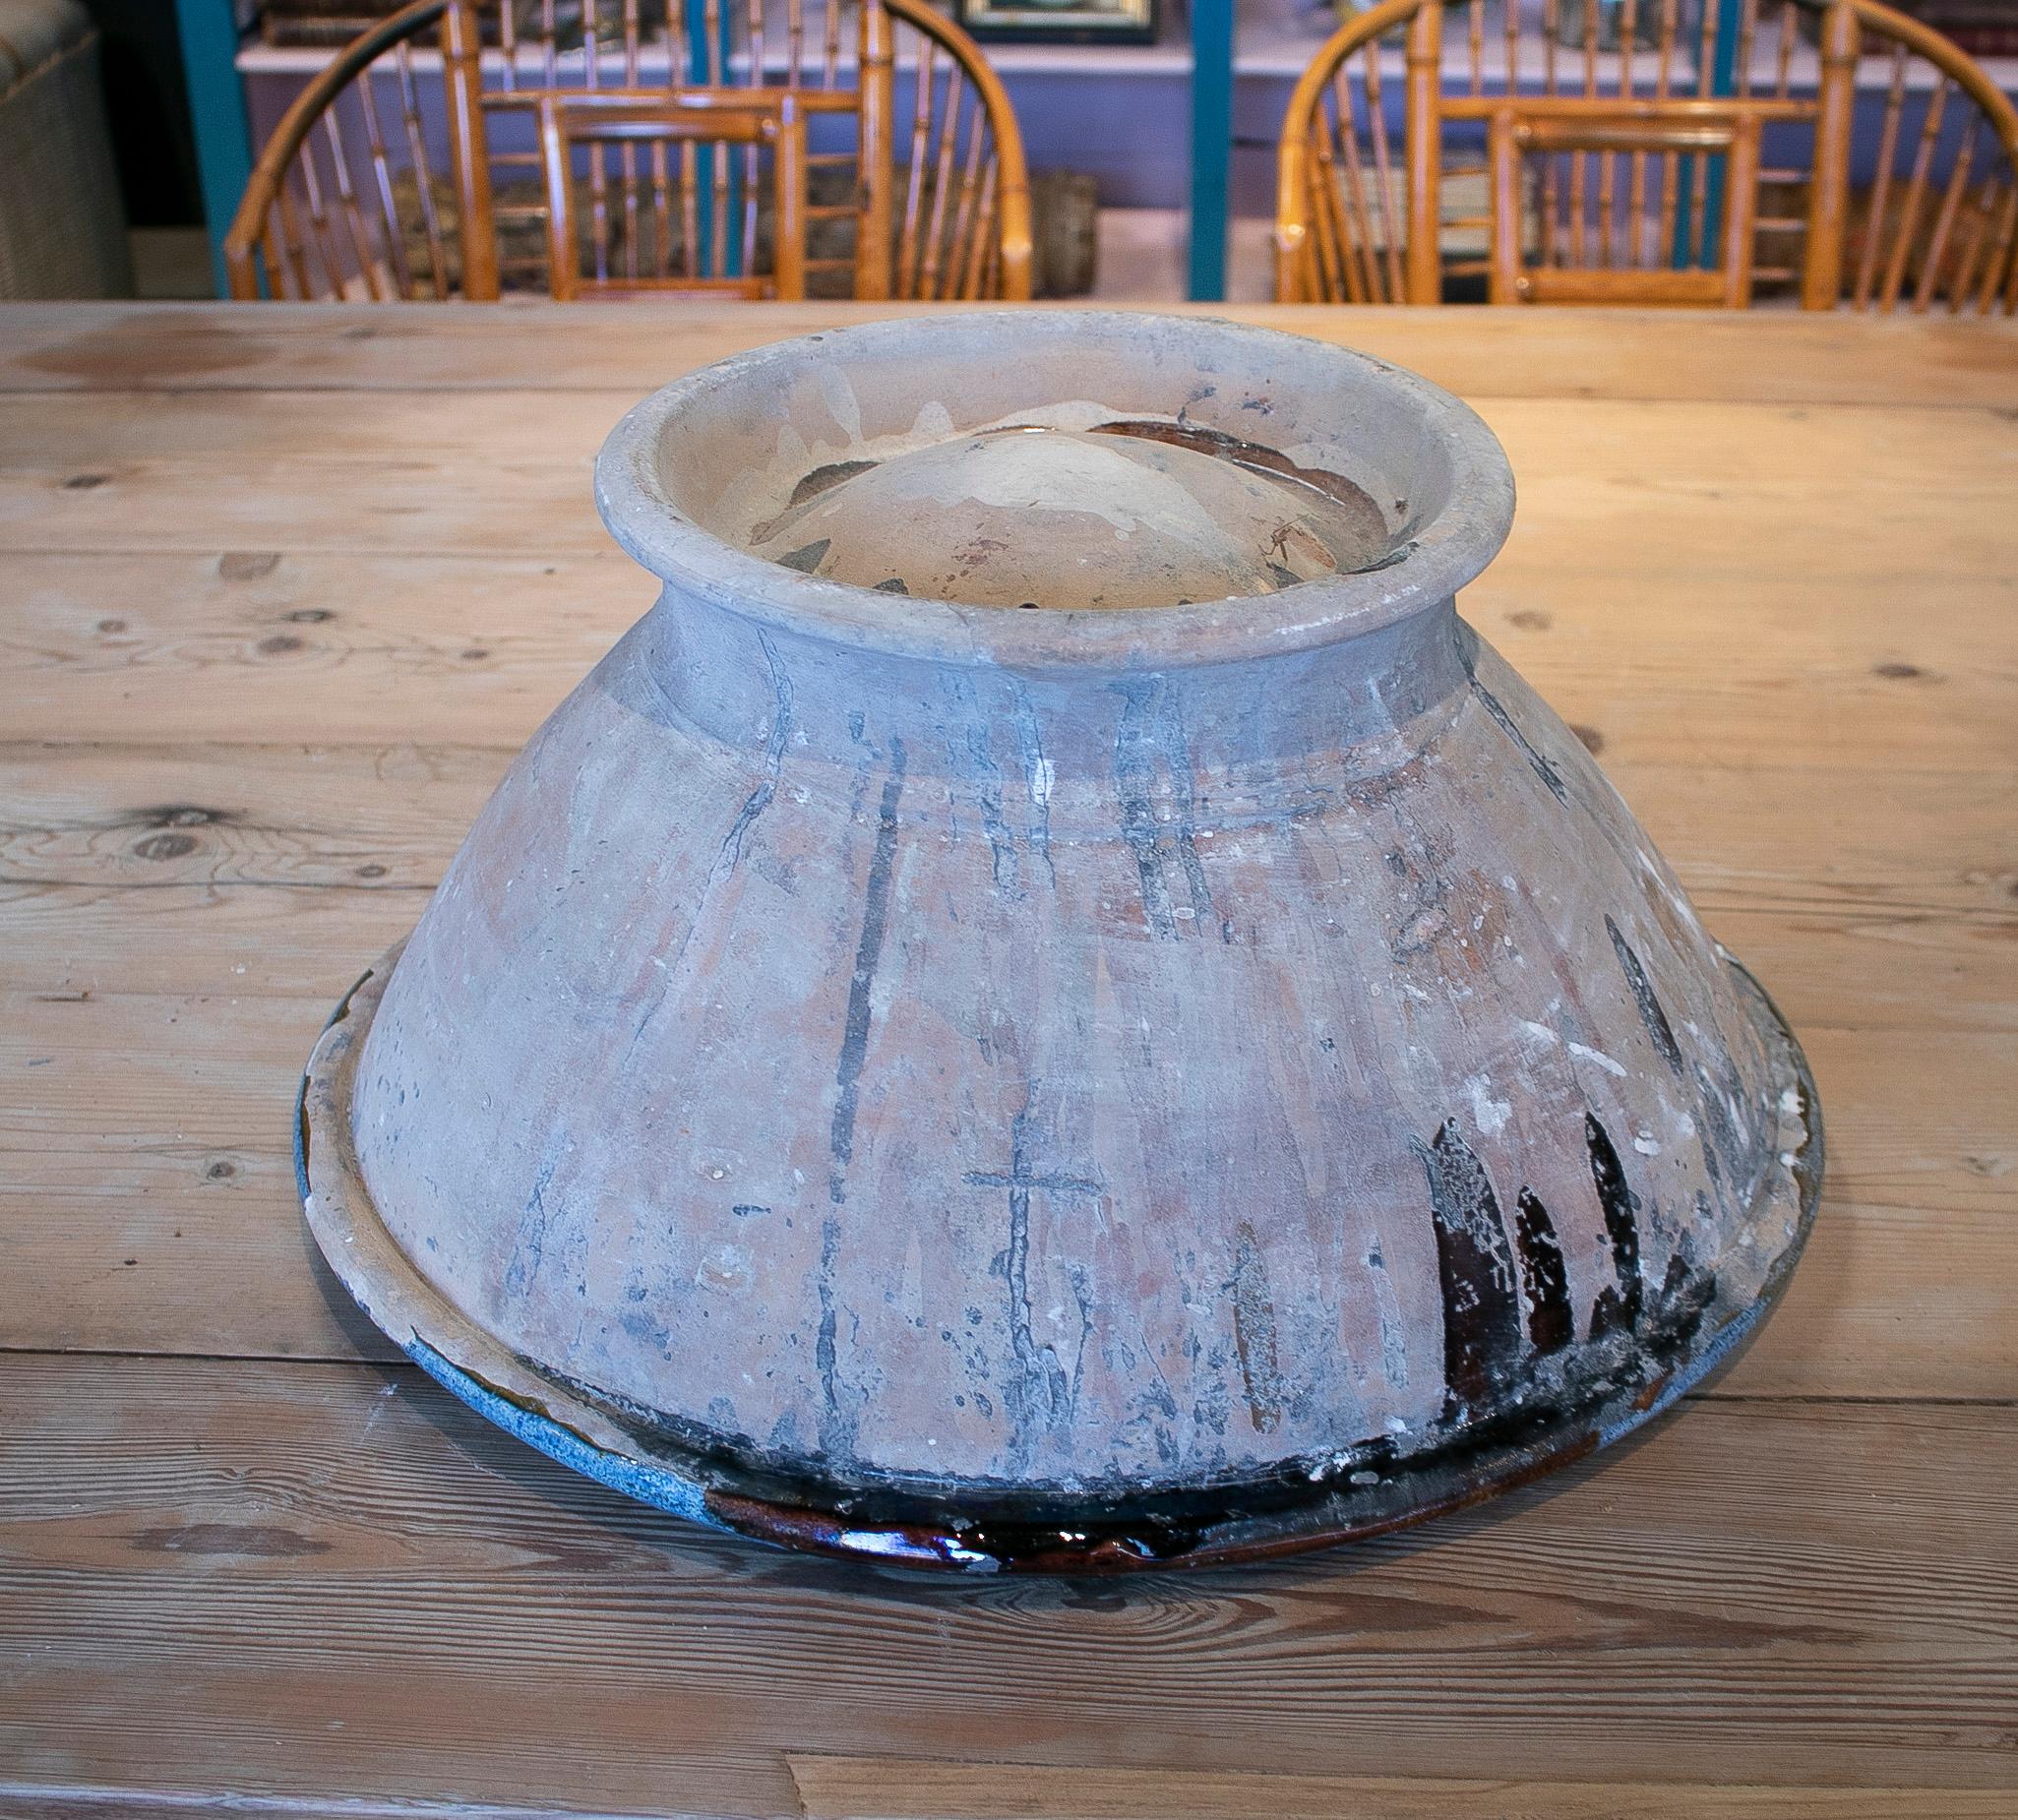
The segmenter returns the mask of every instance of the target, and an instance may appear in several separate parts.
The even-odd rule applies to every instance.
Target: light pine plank
[[[540,557],[419,557],[228,550],[214,554],[21,556],[0,584],[0,718],[16,739],[288,742],[310,728],[325,742],[518,744],[653,599],[654,583],[614,549]],[[1528,537],[1462,597],[1464,612],[1614,765],[1643,760],[1727,763],[1752,758],[1922,769],[2018,763],[2010,693],[2018,672],[2018,534],[2007,571],[1993,577],[1898,573],[1790,576],[1733,563],[1719,550],[1650,573],[1628,543],[1601,555],[1579,534]]]
[[[308,728],[344,743],[388,744],[413,740],[511,747],[520,743],[656,597],[655,582],[611,546],[598,553],[545,557],[385,558],[370,552],[300,556],[274,550],[230,550],[201,555],[18,557],[0,586],[0,715],[16,739],[288,742]]]
[[[289,1357],[398,1357],[397,1348],[360,1319],[322,1262],[300,1213],[291,1150],[299,1073],[334,1001],[0,994],[0,1347]]]
[[[412,1801],[396,1792],[372,1796],[301,1794],[233,1794],[225,1807],[199,1790],[148,1789],[0,1781],[0,1801],[11,1820],[190,1820],[190,1816],[223,1812],[256,1820],[688,1820],[697,1810],[662,1803],[654,1809],[632,1808],[628,1812],[517,1801]],[[777,1782],[774,1752],[752,1764],[726,1751],[718,1765],[710,1762],[689,1780],[713,1792],[742,1787],[770,1788]],[[753,1794],[755,1804],[716,1805],[719,1815],[777,1812]],[[799,1820],[796,1808],[787,1810],[791,1820]]]
[[[2010,1796],[2006,1791],[1945,1789],[1865,1789],[1696,1783],[1315,1776],[895,1759],[793,1753],[787,1758],[807,1820],[1252,1820],[1258,1814],[1281,1820],[2008,1820]]]
[[[1769,981],[1783,1011],[1797,1027],[1843,1026],[1870,1034],[1897,1029],[1931,1034],[1946,1030],[2018,1032],[2018,903],[1977,919],[1906,911],[1822,909],[1752,910],[1724,903],[1714,911],[1715,935],[1762,980]]]
[[[306,1001],[266,996],[160,997],[92,990],[0,996],[0,1273],[20,1291],[0,1312],[0,1346],[292,1357],[393,1357],[394,1348],[360,1323],[319,1264],[300,1215],[288,1147],[300,1070],[334,1000],[369,956],[348,961],[328,993]],[[2018,1153],[2009,1141],[2009,1084],[2018,1059],[2018,1036],[1846,1030],[1803,1028],[1827,1118],[1829,1154],[1822,1218],[1785,1304],[1721,1388],[1732,1394],[2006,1397],[2018,1389],[2018,1331],[2008,1319],[2007,1284],[2018,1277]]]
[[[101,394],[85,412],[63,394],[0,394],[0,535],[20,551],[215,554],[240,549],[417,556],[459,552],[545,557],[609,548],[590,502],[591,461],[604,436],[635,397],[611,392],[538,393],[502,388],[442,400],[423,394]],[[1806,406],[1514,398],[1481,400],[1482,413],[1503,441],[1523,497],[1509,557],[1538,532],[1599,550],[1604,561],[1629,549],[1641,571],[1688,562],[1713,543],[1738,561],[1769,551],[1773,567],[1820,577],[1883,571],[1992,577],[2008,574],[2017,533],[2005,508],[2018,448],[2018,415],[1989,407]]]
[[[49,1002],[80,994],[204,999],[333,1001],[374,957],[405,935],[427,901],[428,887],[330,889],[319,886],[275,885],[255,889],[170,884],[138,892],[118,883],[51,884],[0,882],[0,921],[9,936],[8,986]]]
[[[699,365],[777,339],[856,322],[934,312],[930,305],[826,303],[718,306],[642,301],[622,306],[517,304],[483,308],[210,305],[137,310],[116,305],[0,306],[0,390],[424,389],[487,392],[505,381],[559,390],[616,388],[642,393]],[[1697,313],[1681,333],[1672,314],[1627,310],[1425,310],[1220,305],[1158,308],[1254,322],[1359,348],[1409,367],[1465,395],[2018,405],[2018,332],[2010,323],[1787,313]]]
[[[480,749],[411,744],[377,749],[312,746],[252,748],[191,744],[152,747],[0,746],[0,876],[14,882],[116,884],[153,888],[167,884],[307,884],[352,888],[434,886],[514,754],[510,747]]]
[[[958,1583],[789,1557],[700,1534],[573,1477],[467,1414],[412,1369],[39,1358],[0,1361],[0,1625],[16,1647],[0,1740],[16,1775],[256,1794],[312,1793],[685,1811],[797,1811],[782,1752],[1327,1777],[1558,1779],[1572,1760],[1618,1781],[2010,1790],[2018,1661],[2018,1411],[1694,1403],[1605,1463],[1416,1533],[1298,1561],[1175,1580]]]

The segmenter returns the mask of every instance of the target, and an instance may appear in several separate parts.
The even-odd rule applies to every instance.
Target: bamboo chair
[[[261,155],[222,247],[232,298],[392,300],[496,297],[498,290],[482,112],[475,103],[477,42],[460,0],[415,0],[346,46],[289,107]],[[448,106],[448,160],[453,218],[447,218],[432,166],[412,48],[432,28],[438,41]]]
[[[829,294],[856,295],[861,266],[875,264],[855,228],[865,208],[857,160],[857,0],[787,0],[766,10],[762,0],[704,0],[690,32],[687,0],[458,0],[478,18],[495,48],[481,101],[497,128],[489,138],[498,229],[517,243],[500,257],[506,282],[527,288],[549,283],[546,155],[535,131],[510,123],[513,115],[536,123],[542,96],[610,91],[741,91],[759,103],[791,93],[806,137],[806,193],[800,214],[814,243],[805,260],[807,278]],[[754,202],[762,188],[756,145],[734,150],[684,141],[670,184],[673,199],[708,269],[719,273],[755,249]],[[592,144],[585,181],[610,212],[611,235],[619,246],[649,231],[660,186],[644,146]]]
[[[2018,113],[1976,61],[1931,28],[1873,0],[1838,0],[1822,22],[1820,100],[1825,126],[1813,180],[1817,226],[1803,289],[1804,307],[1926,311],[1939,301],[1950,314],[2018,314]],[[1885,84],[1875,171],[1862,192],[1852,189],[1851,120],[1860,56],[1876,60]]]
[[[346,47],[290,108],[262,158],[226,246],[233,297],[497,297],[502,287],[549,289],[554,267],[539,104],[546,93],[737,89],[757,102],[792,94],[806,129],[807,285],[826,295],[1022,299],[1029,295],[1031,252],[1027,177],[1014,111],[983,53],[962,30],[918,0],[705,0],[696,15],[680,0],[418,0]],[[709,147],[683,140],[671,194],[695,214],[709,273],[728,273],[754,250],[760,146]],[[572,215],[603,226],[617,246],[647,232],[662,190],[648,144],[591,139]],[[431,168],[417,83],[429,71],[411,47],[436,26],[451,133],[448,184]],[[578,264],[597,269],[596,247],[577,245]],[[389,140],[380,123],[397,117],[399,133]]]
[[[458,0],[492,19],[498,50],[481,105],[493,118],[536,111],[542,93],[619,88],[740,89],[757,98],[793,93],[806,124],[808,286],[864,298],[927,296],[1027,298],[1030,262],[1027,179],[1014,112],[985,55],[966,32],[921,0],[703,0],[698,32],[688,32],[685,0],[652,7],[640,0],[603,0],[600,17],[591,0],[561,10],[550,0]],[[700,232],[725,237],[735,222],[748,237],[756,155],[698,157],[683,151],[683,180],[701,186]],[[589,182],[601,184],[628,234],[651,208],[651,181],[629,149],[593,150]],[[491,136],[490,163],[501,194],[526,169],[545,170],[538,146],[513,146],[507,128]],[[499,203],[499,227],[545,216],[544,183],[535,197]],[[538,256],[506,255],[506,278],[542,281]],[[719,271],[732,243],[723,237],[712,251]]]
[[[870,252],[858,273],[858,296],[932,300],[1029,299],[1032,250],[1028,180],[1020,133],[1008,93],[973,38],[922,0],[881,0],[862,9],[862,166],[866,176],[862,243]],[[909,78],[909,105],[899,117],[896,80],[900,70]]]
[[[798,301],[806,295],[805,127],[798,100],[791,92],[765,97],[742,90],[603,91],[543,93],[537,106],[546,185],[551,289],[555,298],[672,292]],[[757,172],[748,170],[738,272],[723,271],[726,260],[712,266],[700,228],[694,153],[703,148],[725,165],[732,148],[769,156],[773,200],[770,271],[759,273]],[[592,158],[610,144],[644,157],[649,213],[633,209],[632,229],[612,258],[609,207],[599,156],[589,174],[593,270],[584,275],[573,201],[580,192],[577,152],[589,151]],[[684,156],[689,181],[676,193],[673,151]],[[638,186],[626,185],[625,204],[634,205]]]
[[[1278,147],[1277,295],[1284,300],[1440,303],[1445,280],[1489,275],[1507,235],[1492,207],[1492,123],[1510,103],[1565,119],[1628,112],[1682,126],[1692,111],[1757,121],[1763,159],[1752,230],[1774,257],[1751,257],[1752,285],[1797,286],[1804,307],[1918,308],[2014,308],[2014,207],[2018,207],[2018,116],[1982,71],[1945,38],[1874,0],[1743,0],[1733,53],[1734,94],[1713,94],[1718,9],[1706,4],[1694,30],[1681,31],[1677,0],[1627,0],[1614,17],[1629,57],[1602,45],[1600,9],[1585,6],[1581,47],[1565,51],[1556,40],[1560,0],[1541,0],[1539,37],[1519,0],[1387,0],[1334,33],[1297,85]],[[1595,270],[1617,269],[1626,247],[1667,240],[1683,269],[1729,273],[1733,265],[1719,194],[1732,199],[1729,152],[1669,156],[1613,143],[1543,160],[1534,189],[1509,198],[1538,231],[1580,221],[1596,243]],[[1861,196],[1850,183],[1858,64],[1869,52],[1889,71],[1877,172]],[[1454,93],[1445,93],[1444,39],[1454,14],[1463,32]],[[1452,213],[1444,200],[1470,180],[1484,207]],[[1478,236],[1478,253],[1445,257],[1451,234]],[[1530,276],[1549,252],[1528,243],[1517,258]],[[1802,18],[1819,26],[1820,54],[1802,43]]]

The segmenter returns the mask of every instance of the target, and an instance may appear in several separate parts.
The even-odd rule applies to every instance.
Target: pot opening
[[[855,608],[825,589],[794,610],[895,626],[922,603],[1042,612],[1199,608],[1224,614],[1309,584],[1328,584],[1327,600],[1378,603],[1481,566],[1502,535],[1510,495],[1497,448],[1463,406],[1409,375],[1335,347],[1204,319],[1035,312],[916,317],[809,336],[727,361],[659,394],[617,434],[610,472],[636,457],[641,484],[606,496],[606,514],[632,550],[673,580],[690,568],[725,578],[754,558],[739,591],[785,603],[795,576],[859,591]],[[1337,584],[1407,565],[1348,595]],[[1430,574],[1408,559],[1432,545],[1442,546]]]
[[[1384,509],[1345,475],[1304,465],[1267,444],[1165,417],[1105,417],[1081,407],[1018,413],[1012,420],[947,435],[926,432],[879,456],[823,462],[800,477],[783,508],[751,527],[745,547],[785,567],[884,592],[1020,609],[1130,609],[1266,595],[1326,576],[1367,572],[1391,558],[1409,502],[1396,498]]]

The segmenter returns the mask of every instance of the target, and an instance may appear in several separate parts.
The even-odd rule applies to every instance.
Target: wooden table
[[[1828,1191],[1787,1304],[1729,1376],[1602,1463],[1414,1534],[1282,1565],[1127,1583],[965,1583],[842,1568],[699,1533],[582,1482],[479,1422],[399,1360],[322,1274],[296,1203],[288,1135],[297,1072],[336,996],[410,923],[511,753],[653,594],[595,520],[588,464],[608,425],[654,383],[732,349],[863,313],[844,307],[195,310],[68,306],[0,312],[0,1813],[397,1810],[863,1816],[1999,1815],[2018,1813],[2018,333],[1975,324],[1501,312],[1242,311],[1395,357],[1468,396],[1506,442],[1524,496],[1517,529],[1464,611],[1583,732],[1688,882],[1708,923],[1765,978],[1809,1049],[1828,1120]]]

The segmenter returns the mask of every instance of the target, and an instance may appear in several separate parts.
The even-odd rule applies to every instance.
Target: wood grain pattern
[[[1769,1786],[1761,1784],[1576,1782],[1488,1778],[1290,1775],[1216,1771],[952,1763],[794,1752],[787,1758],[806,1820],[1050,1820],[1069,1815],[1077,1820],[1247,1820],[1262,1812],[1282,1820],[1438,1820],[1487,1812],[1506,1820],[1645,1820],[1683,1815],[1692,1820],[1894,1820],[1902,1814],[2007,1817],[2006,1795],[1996,1790]]]
[[[0,317],[0,1813],[613,1813],[1008,1816],[2005,1814],[2016,1804],[2018,1281],[2018,526],[2007,507],[2018,437],[2018,336],[2009,326],[1750,317],[1674,324],[1636,313],[1239,311],[1372,348],[1458,387],[1507,438],[1523,492],[1520,527],[1464,610],[1588,739],[1730,945],[1757,968],[1809,1047],[1829,1123],[1827,1197],[1787,1304],[1723,1379],[1606,1465],[1412,1536],[1282,1567],[1136,1585],[952,1586],[840,1570],[701,1536],[580,1482],[473,1419],[402,1364],[331,1284],[299,1220],[287,1138],[297,1070],[336,993],[407,927],[513,751],[652,594],[594,522],[586,464],[623,405],[672,372],[779,334],[894,309],[634,306],[532,310],[16,308]]]
[[[1404,1777],[1559,1777],[1567,1757],[1610,1781],[1815,1782],[1988,1790],[2008,1787],[2018,1555],[2006,1513],[2018,1489],[2018,1416],[2006,1409],[1700,1403],[1611,1462],[1415,1536],[1287,1565],[1135,1583],[1009,1582],[974,1589],[787,1557],[697,1533],[575,1478],[481,1423],[410,1369],[46,1358],[0,1360],[4,1624],[28,1649],[0,1730],[92,1782],[141,1757],[163,1785],[486,1799],[654,1811],[789,1811],[789,1793],[724,1750],[932,1757],[1007,1752],[1036,1765]],[[138,1708],[120,1699],[135,1672],[155,1691]]]
[[[29,393],[0,394],[0,520],[15,550],[218,554],[220,550],[375,551],[402,557],[467,552],[515,556],[598,553],[609,546],[590,507],[589,468],[602,436],[636,394],[608,393],[522,394],[506,388],[459,399],[453,411],[426,394],[104,394],[83,414],[66,398]],[[1774,549],[1774,563],[1821,578],[1878,571],[1985,574],[2009,561],[2006,467],[2018,443],[2018,420],[2000,409],[1704,404],[1688,400],[1480,399],[1515,467],[1524,510],[1507,549],[1514,556],[1537,520],[1564,538],[1623,540],[1645,570],[1700,557],[1708,506],[1727,553]],[[1923,548],[1912,540],[1929,511],[1944,514],[1945,537]],[[1790,478],[1826,473],[1827,487]]]
[[[496,389],[641,393],[702,364],[790,335],[937,309],[931,304],[815,302],[737,314],[696,307],[506,304],[480,312],[311,305],[245,316],[228,305],[155,305],[142,330],[122,305],[83,303],[10,306],[0,348],[0,391],[491,391]],[[1159,304],[1158,311],[1259,323],[1359,348],[1408,366],[1471,400],[1498,397],[1659,399],[1800,404],[2018,405],[2018,325],[2002,322],[1774,315],[1691,320],[1684,334],[1664,311],[1607,311],[1601,321],[1577,312],[1458,312],[1454,319],[1407,308]]]

